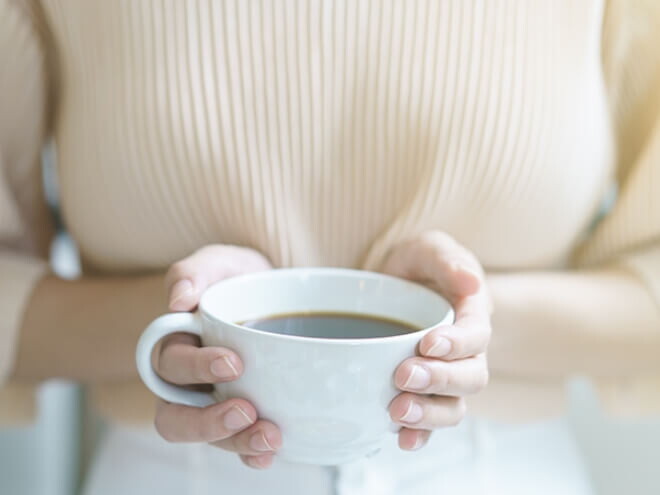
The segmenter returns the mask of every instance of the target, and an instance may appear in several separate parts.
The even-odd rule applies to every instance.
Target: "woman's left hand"
[[[395,371],[395,384],[402,392],[391,402],[389,410],[392,420],[402,425],[399,435],[399,447],[406,450],[414,450],[423,446],[434,429],[458,424],[464,417],[466,408],[463,396],[481,391],[486,386],[488,379],[486,352],[491,333],[490,316],[492,309],[481,265],[473,254],[446,234],[438,231],[431,231],[395,247],[386,260],[382,271],[388,274],[416,281],[434,289],[450,301],[456,313],[455,323],[435,328],[422,338],[418,347],[418,356],[407,359]]]

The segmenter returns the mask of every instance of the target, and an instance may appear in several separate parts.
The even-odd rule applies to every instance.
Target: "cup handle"
[[[155,394],[166,401],[196,407],[205,407],[216,402],[211,394],[192,390],[170,384],[158,376],[152,365],[152,351],[157,342],[167,335],[178,332],[192,333],[201,337],[202,325],[201,317],[196,313],[183,313],[172,313],[161,316],[150,323],[141,335],[136,348],[136,362],[139,375],[147,387]]]

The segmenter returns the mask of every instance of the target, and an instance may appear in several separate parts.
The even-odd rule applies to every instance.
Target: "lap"
[[[450,493],[454,495],[520,495],[532,493],[539,495],[592,495],[582,459],[568,428],[562,420],[507,426],[480,420],[469,419],[458,427],[435,432],[428,446],[418,452],[404,452],[398,449],[394,435],[388,438],[381,452],[371,458],[336,468],[296,465],[277,461],[271,470],[257,471],[245,467],[235,455],[203,445],[170,444],[160,439],[154,431],[117,426],[111,427],[101,443],[85,484],[84,495],[107,495],[119,493],[126,495],[150,493],[203,495],[220,493],[245,495],[253,493],[288,494],[386,495],[403,493],[418,495]]]

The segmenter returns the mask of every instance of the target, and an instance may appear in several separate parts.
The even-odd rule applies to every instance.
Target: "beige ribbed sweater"
[[[277,266],[328,265],[377,268],[390,246],[425,229],[444,229],[473,251],[488,270],[552,269],[620,262],[633,269],[660,301],[660,14],[657,2],[509,0],[497,1],[430,0],[180,1],[0,0],[0,315],[0,372],[6,375],[11,367],[16,333],[33,284],[41,277],[48,229],[39,172],[40,149],[49,135],[55,138],[64,219],[88,267],[107,273],[162,269],[202,245],[218,242],[253,246],[266,254]],[[99,405],[117,416],[116,404],[130,405],[122,416],[147,417],[149,409],[140,410],[144,389],[137,384],[107,386],[96,391]],[[503,404],[512,393],[517,403],[544,404],[552,400],[548,384],[521,384],[495,376],[492,387]],[[23,392],[8,384],[0,401],[3,415],[22,415]],[[614,208],[591,230],[600,206],[613,183],[619,186],[619,198]],[[641,398],[656,380],[648,377],[635,383]]]

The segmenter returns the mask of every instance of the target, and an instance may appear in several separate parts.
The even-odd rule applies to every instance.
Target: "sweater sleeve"
[[[614,0],[609,2],[604,22],[603,43],[603,65],[618,148],[617,178],[618,197],[615,205],[584,245],[579,257],[580,265],[618,264],[633,273],[650,293],[658,307],[657,330],[660,334],[660,51],[660,2],[650,0],[635,2]],[[660,376],[637,376],[599,382],[598,386],[605,406],[614,412],[636,414],[660,411]]]
[[[27,302],[35,284],[47,269],[47,253],[53,230],[52,223],[44,197],[41,176],[41,151],[47,128],[47,81],[46,58],[43,51],[36,12],[30,3],[17,0],[0,0],[0,315],[0,384],[5,382],[13,367],[18,333]]]

